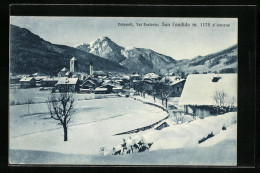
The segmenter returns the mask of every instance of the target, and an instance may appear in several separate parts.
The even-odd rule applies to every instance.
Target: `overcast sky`
[[[10,23],[28,29],[35,34],[48,41],[55,44],[61,44],[71,46],[83,43],[89,43],[96,40],[99,37],[106,36],[119,45],[125,47],[134,47],[151,49],[159,53],[170,56],[175,59],[189,59],[199,55],[205,55],[216,52],[229,47],[237,43],[237,19],[227,18],[151,18],[107,17],[19,17],[11,17]],[[182,23],[180,22],[189,23],[190,27],[172,26],[173,23]],[[158,24],[160,26],[137,26],[136,23]],[[134,26],[118,26],[118,23],[132,23]],[[229,27],[216,27],[216,24],[229,24]],[[172,25],[167,27],[162,26],[163,22]],[[201,23],[210,23],[209,27],[205,25],[202,28]],[[192,26],[192,23],[196,23],[197,27]]]

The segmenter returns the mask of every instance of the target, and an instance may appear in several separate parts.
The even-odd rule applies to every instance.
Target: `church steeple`
[[[91,60],[90,65],[90,75],[93,75],[93,62]]]
[[[73,72],[78,72],[78,61],[74,56],[70,61],[70,71]]]

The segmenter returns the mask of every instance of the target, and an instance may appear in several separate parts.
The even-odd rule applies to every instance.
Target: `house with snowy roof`
[[[68,71],[68,69],[64,67],[64,69],[63,67],[59,73],[58,72],[58,77],[65,77],[65,75]]]
[[[184,79],[179,79],[175,80],[171,82],[170,83],[171,91],[172,91],[170,95],[172,97],[180,97],[182,93],[186,80]]]
[[[33,77],[26,77],[28,76],[21,78],[19,82],[20,82],[20,86],[23,88],[37,87],[36,86],[36,79]]]
[[[41,80],[41,86],[44,87],[55,87],[55,86],[60,78],[58,77],[48,77],[47,79],[47,77]]]
[[[179,105],[183,105],[185,113],[194,115],[198,116],[202,118],[213,115],[220,114],[215,111],[214,107],[218,106],[223,107],[237,107],[236,99],[237,101],[237,74],[192,74],[187,77],[179,102]]]
[[[59,79],[56,85],[56,89],[60,90],[58,91],[61,92],[79,92],[79,79],[77,78],[71,78],[63,77]]]

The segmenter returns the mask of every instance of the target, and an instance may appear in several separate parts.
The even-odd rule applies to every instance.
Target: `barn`
[[[216,112],[215,108],[218,107],[226,108],[229,107],[235,108],[237,105],[237,74],[192,74],[187,77],[179,102],[179,106],[180,105],[184,106],[184,112],[187,114],[191,114],[203,118],[208,116],[220,114]]]

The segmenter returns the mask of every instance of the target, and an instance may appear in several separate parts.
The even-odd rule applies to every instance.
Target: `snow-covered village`
[[[201,55],[197,54],[191,59],[174,59],[151,49],[121,46],[107,36],[98,37],[90,43],[78,44],[74,47],[51,43],[22,25],[22,19],[16,21],[14,16],[10,26],[10,70],[9,101],[9,164],[25,164],[100,165],[236,165],[237,161],[237,44],[230,44],[224,48]]]

